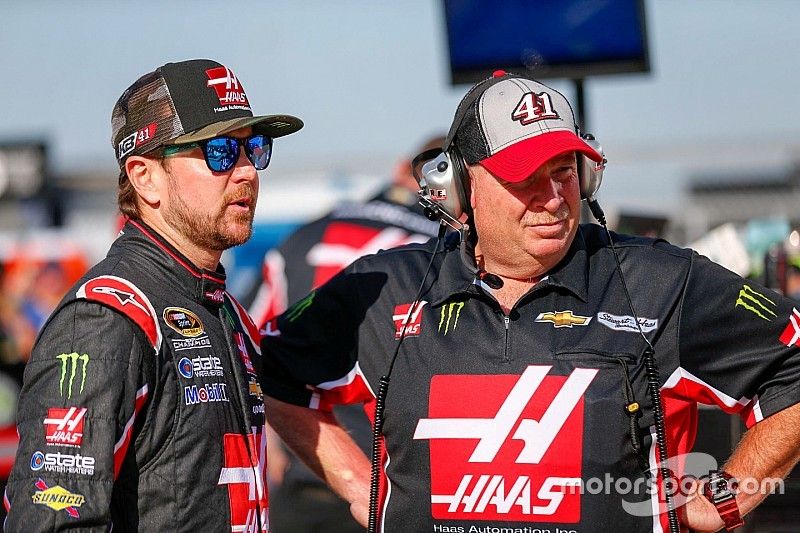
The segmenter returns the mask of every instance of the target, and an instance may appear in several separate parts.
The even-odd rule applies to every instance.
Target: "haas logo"
[[[231,526],[231,532],[260,533],[269,532],[266,475],[266,435],[260,428],[252,427],[252,433],[245,436],[238,434],[225,434],[224,439],[224,463],[219,476],[218,485],[228,486]]]
[[[549,376],[550,366],[531,365],[520,375],[438,375],[431,380],[429,418],[419,420],[413,438],[430,440],[431,490],[432,515],[439,519],[524,521],[542,521],[554,523],[577,523],[580,519],[580,495],[568,488],[580,485],[582,464],[583,396],[597,373],[597,369],[576,369],[568,376]]]
[[[226,67],[222,66],[206,70],[206,73],[209,78],[207,82],[207,87],[213,87],[220,102],[223,106],[232,104],[236,105],[249,106],[248,101],[244,90],[239,81],[232,71]]]
[[[68,408],[48,408],[48,417],[43,420],[45,428],[45,437],[47,445],[58,445],[74,447],[80,447],[82,443],[82,439],[84,427],[84,419],[88,408],[81,408],[72,407]]]
[[[395,325],[395,339],[399,339],[404,336],[405,337],[419,336],[421,332],[422,322],[422,309],[429,302],[422,300],[415,303],[398,305],[394,309],[393,318]]]

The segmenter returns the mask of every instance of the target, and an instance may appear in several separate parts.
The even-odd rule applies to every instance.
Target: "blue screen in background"
[[[444,0],[451,66],[454,75],[466,71],[485,70],[489,73],[496,68],[536,71],[544,71],[553,77],[566,75],[559,68],[586,68],[586,74],[599,73],[612,73],[614,68],[627,72],[648,70],[643,7],[640,0],[505,0],[501,2],[486,0]],[[591,66],[604,63],[605,70],[592,72]]]

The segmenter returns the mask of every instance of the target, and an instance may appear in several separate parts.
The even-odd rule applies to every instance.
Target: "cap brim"
[[[578,151],[597,162],[602,161],[603,157],[573,132],[569,131],[555,131],[537,135],[513,144],[501,150],[495,154],[478,162],[485,168],[506,182],[519,182],[528,178],[543,164],[550,159],[564,153]]]
[[[299,118],[288,115],[271,115],[263,116],[246,117],[217,122],[190,133],[185,134],[173,139],[170,143],[179,144],[193,142],[212,138],[241,128],[252,127],[254,132],[266,135],[274,138],[284,136],[300,130],[304,124]]]

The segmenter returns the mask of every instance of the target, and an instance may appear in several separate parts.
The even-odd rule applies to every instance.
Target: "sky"
[[[7,80],[0,87],[0,140],[44,138],[51,144],[51,168],[61,172],[108,168],[110,181],[116,176],[110,140],[110,112],[121,91],[141,75],[168,61],[206,57],[230,66],[243,84],[256,114],[287,113],[301,117],[307,125],[300,133],[276,140],[275,157],[262,185],[262,196],[289,187],[304,175],[342,176],[357,175],[375,183],[389,174],[393,160],[411,151],[426,135],[447,130],[457,104],[468,88],[450,84],[442,4],[435,0],[375,1],[271,0],[245,2],[161,1],[0,0],[0,70]],[[691,177],[789,169],[800,159],[799,50],[800,11],[793,0],[645,0],[652,72],[594,78],[585,81],[588,125],[605,149],[609,162],[599,199],[616,209],[678,216],[685,201],[685,188]],[[572,82],[548,79],[548,83],[573,97]],[[309,201],[307,196],[295,194],[294,202]]]

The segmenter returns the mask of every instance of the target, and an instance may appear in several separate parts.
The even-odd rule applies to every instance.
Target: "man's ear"
[[[157,205],[161,198],[161,190],[160,183],[164,170],[157,160],[140,156],[130,156],[126,161],[125,166],[126,172],[130,182],[142,200],[151,205]]]
[[[473,213],[476,206],[475,199],[475,189],[476,191],[475,182],[475,173],[467,166],[467,176],[466,180],[469,186],[468,196],[468,200],[470,204],[471,210]]]

